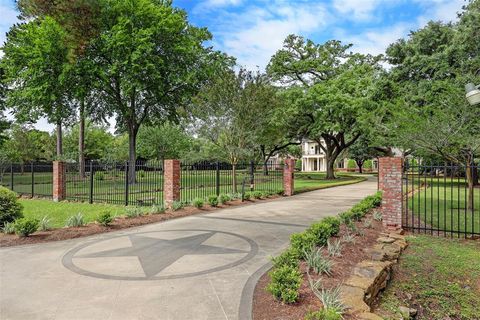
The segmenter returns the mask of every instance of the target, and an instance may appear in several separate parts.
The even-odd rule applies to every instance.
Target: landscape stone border
[[[371,309],[372,303],[382,290],[386,288],[389,280],[391,279],[392,267],[397,262],[399,257],[402,252],[408,245],[400,230],[396,232],[382,233],[373,247],[366,250],[370,259],[359,262],[354,268],[352,274],[340,288],[342,302],[347,308],[349,312],[357,315],[359,319],[368,320],[380,320],[384,319],[373,313]]]

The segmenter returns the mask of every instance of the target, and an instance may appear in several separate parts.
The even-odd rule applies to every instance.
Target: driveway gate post
[[[180,201],[180,160],[169,159],[164,161],[164,195],[165,203],[168,208],[172,208],[171,207],[174,201]]]
[[[379,159],[379,188],[383,193],[382,201],[383,223],[385,227],[395,229],[401,229],[402,225],[403,201],[402,186],[403,164],[403,158],[399,157],[383,157]]]
[[[53,201],[57,202],[60,201],[64,200],[66,197],[66,171],[65,162],[61,161],[53,161]]]
[[[290,158],[285,160],[283,175],[283,179],[284,193],[285,196],[292,196],[294,193],[294,175],[295,163],[295,159],[290,159]]]

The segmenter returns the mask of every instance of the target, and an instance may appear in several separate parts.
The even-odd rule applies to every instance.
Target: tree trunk
[[[468,199],[467,208],[468,210],[472,210],[474,206],[474,188],[473,169],[473,165],[471,161],[467,162],[466,170],[466,174],[468,189]]]
[[[263,168],[263,174],[264,176],[268,176],[269,175],[268,164],[268,159],[264,161]]]
[[[56,132],[56,147],[57,159],[58,159],[62,158],[63,154],[63,140],[62,125],[60,121],[58,123],[57,121]]]
[[[232,182],[233,192],[236,193],[237,193],[237,185],[236,168],[236,163],[232,163]]]
[[[135,184],[136,182],[136,136],[138,131],[133,128],[134,127],[130,125],[128,134],[129,136],[129,159],[128,176],[128,180],[129,184]]]
[[[327,166],[326,179],[328,180],[332,180],[336,179],[334,167],[335,163],[335,158],[329,157],[327,157]]]
[[[363,163],[359,164],[357,164],[359,168],[359,173],[362,174],[363,172]]]
[[[85,178],[85,102],[83,97],[80,105],[79,120],[79,135],[78,139],[79,157],[79,175],[81,179]]]

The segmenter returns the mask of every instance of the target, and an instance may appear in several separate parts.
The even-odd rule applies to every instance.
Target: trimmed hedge
[[[327,217],[318,222],[314,223],[307,229],[300,233],[292,234],[290,238],[290,247],[277,257],[272,258],[273,267],[270,273],[271,281],[267,289],[271,293],[277,298],[286,303],[290,303],[295,302],[298,298],[298,290],[295,279],[298,276],[300,259],[303,259],[306,252],[317,246],[322,246],[326,245],[329,238],[338,234],[341,223],[352,223],[353,220],[360,220],[372,209],[381,205],[382,197],[381,191],[376,194],[365,198],[360,202],[347,211],[342,213],[337,217]],[[289,283],[284,285],[280,281],[286,281]]]
[[[14,222],[16,220],[23,217],[23,206],[18,202],[16,193],[4,187],[0,187],[0,228],[3,228],[6,223]]]

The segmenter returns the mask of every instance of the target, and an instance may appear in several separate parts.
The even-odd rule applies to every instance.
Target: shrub
[[[47,215],[40,220],[40,224],[39,229],[42,231],[48,231],[51,227],[50,223],[51,221],[48,217]]]
[[[196,198],[192,201],[192,205],[197,208],[202,208],[204,205],[204,200],[200,198]]]
[[[312,233],[316,239],[315,244],[321,246],[325,245],[330,237],[338,234],[340,226],[340,219],[333,217],[326,217],[322,221],[312,224],[307,230],[307,232]]]
[[[314,312],[310,311],[305,317],[304,319],[307,320],[343,320],[342,313],[340,310],[333,309],[331,308],[329,309],[322,309]]]
[[[316,245],[317,241],[317,239],[313,233],[306,231],[300,233],[292,234],[290,238],[291,248],[299,257],[304,257],[304,253],[310,251]]]
[[[19,203],[17,199],[17,195],[15,192],[11,191],[4,187],[0,187],[0,226],[2,226],[6,223],[15,221],[15,220],[23,217],[22,210],[23,212],[23,206]]]
[[[98,171],[94,173],[94,179],[99,181],[103,181],[105,179],[105,175],[103,171]]]
[[[231,201],[231,197],[227,194],[221,194],[218,198],[220,204],[222,204],[222,205],[229,201]]]
[[[275,191],[275,194],[282,196],[283,196],[284,192],[284,190],[283,189],[279,189]]]
[[[245,192],[243,196],[243,199],[246,200],[250,200],[250,199],[252,196],[253,195],[249,192]]]
[[[273,195],[271,192],[266,191],[262,191],[261,194],[262,194],[262,198],[268,198]]]
[[[31,234],[38,230],[39,225],[39,221],[36,219],[24,218],[20,218],[22,219],[17,219],[14,224],[15,233],[20,236],[23,237],[27,237]]]
[[[180,201],[173,201],[172,205],[171,206],[171,207],[173,211],[177,211],[183,208],[184,207],[184,203]]]
[[[365,169],[372,169],[373,167],[373,162],[372,160],[368,160],[364,162],[363,167]]]
[[[73,215],[68,218],[66,222],[66,226],[69,227],[77,227],[84,226],[85,224],[84,217],[82,213],[78,213],[75,215]]]
[[[149,213],[152,214],[158,214],[165,213],[165,206],[163,205],[152,205],[150,209],[149,208]]]
[[[125,214],[127,218],[134,218],[142,216],[145,213],[143,209],[139,207],[127,207],[125,210]]]
[[[261,199],[263,195],[263,192],[259,191],[253,191],[252,194],[253,198],[256,199]]]
[[[356,169],[356,164],[355,160],[351,159],[349,159],[347,163],[347,168],[350,169]]]
[[[6,222],[3,227],[3,232],[6,234],[11,234],[15,233],[14,222]]]
[[[207,201],[209,205],[213,207],[217,207],[219,203],[219,197],[215,195],[210,195],[209,197],[208,195]]]
[[[283,266],[285,265],[293,267],[297,267],[299,264],[299,258],[300,258],[296,251],[290,248],[289,249],[285,251],[281,254],[279,256],[271,258],[274,268],[278,268]]]
[[[327,258],[323,256],[320,248],[313,248],[308,251],[304,251],[305,260],[308,266],[308,268],[314,270],[318,274],[325,274],[329,276],[333,273],[332,272],[333,262]]]
[[[293,303],[297,301],[299,297],[299,289],[302,283],[302,276],[298,268],[286,265],[279,268],[276,268],[269,272],[271,280],[267,287],[267,291],[271,293],[275,298],[280,300],[285,303]]]
[[[109,211],[105,211],[101,213],[100,213],[97,219],[97,222],[104,226],[108,226],[113,220],[113,218],[110,212]]]

